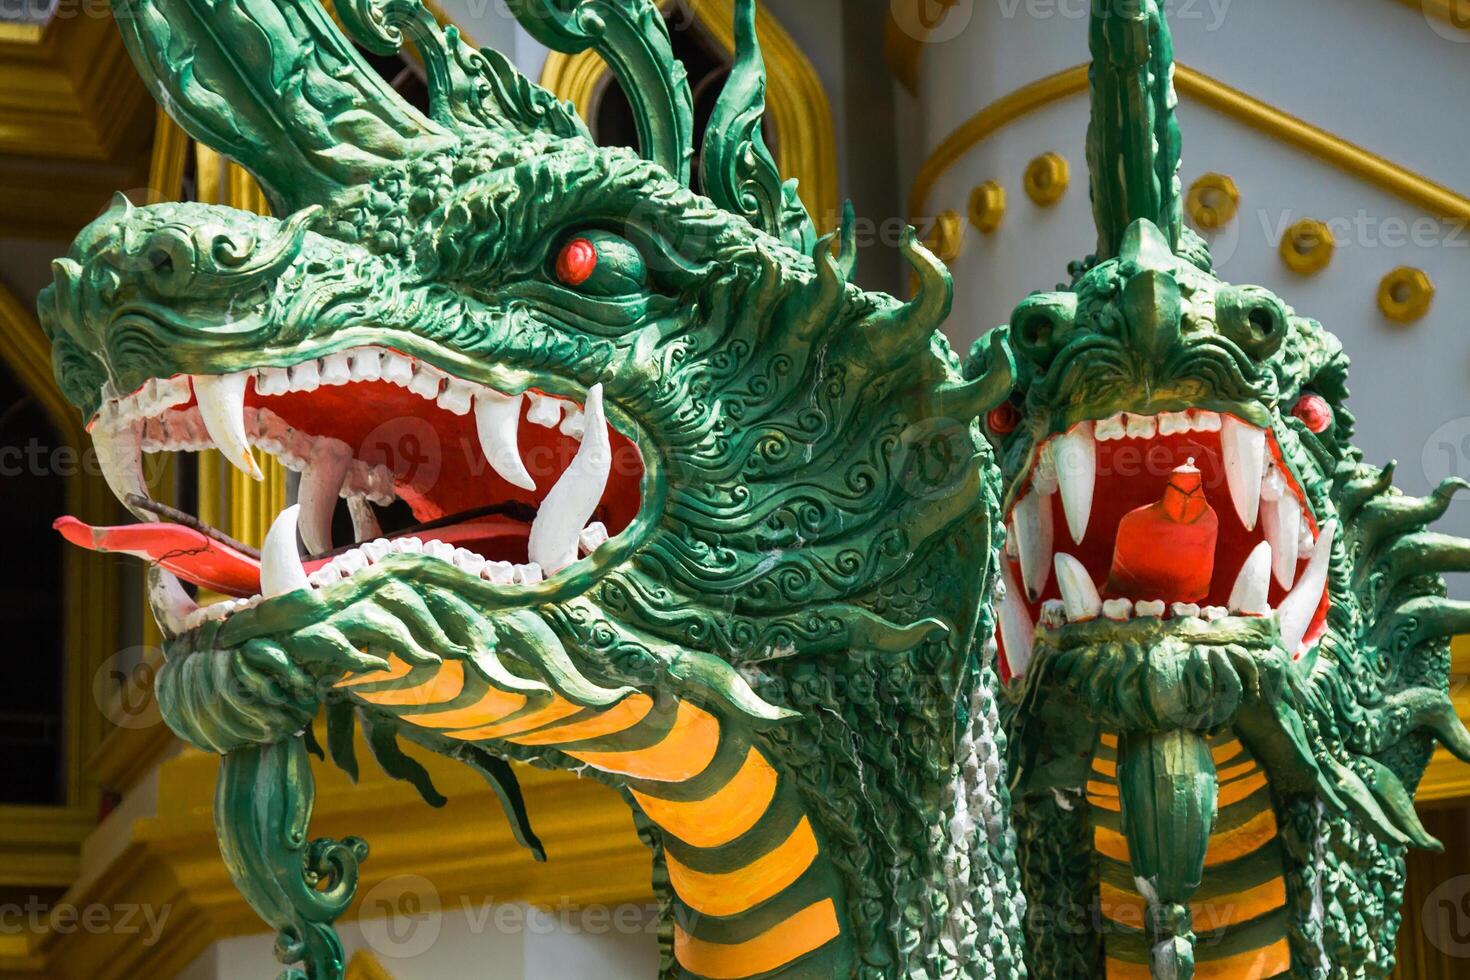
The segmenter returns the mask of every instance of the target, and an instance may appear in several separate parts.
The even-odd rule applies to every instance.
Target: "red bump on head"
[[[1320,395],[1308,394],[1301,397],[1292,410],[1293,415],[1304,423],[1311,432],[1319,434],[1327,430],[1333,423],[1334,419],[1332,409]]]
[[[564,284],[571,287],[579,286],[589,279],[597,267],[598,257],[595,245],[587,238],[576,238],[566,243],[557,259],[556,272],[558,279]]]
[[[987,425],[992,432],[1001,436],[1008,435],[1016,429],[1020,420],[1019,412],[1011,402],[1004,402],[991,411],[987,416]]]

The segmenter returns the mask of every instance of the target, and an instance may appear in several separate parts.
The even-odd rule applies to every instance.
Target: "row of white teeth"
[[[1244,561],[1233,586],[1227,607],[1200,607],[1194,604],[1176,603],[1169,607],[1175,618],[1199,618],[1212,622],[1231,616],[1264,617],[1276,614],[1283,647],[1294,654],[1299,652],[1325,590],[1337,521],[1324,523],[1311,558],[1300,579],[1274,610],[1269,603],[1273,551],[1269,542],[1262,541]],[[1161,600],[1102,599],[1097,586],[1080,561],[1069,554],[1057,554],[1053,563],[1062,599],[1046,602],[1041,609],[1041,627],[1053,628],[1105,618],[1123,622],[1131,618],[1164,618],[1167,604]],[[1016,676],[1023,676],[1029,663],[1037,630],[1008,562],[1002,562],[1002,582],[999,591],[999,624],[1010,667]]]
[[[320,589],[350,578],[377,565],[390,556],[402,554],[421,555],[449,563],[465,573],[497,586],[535,586],[546,580],[544,568],[534,561],[523,564],[488,560],[474,552],[436,540],[425,541],[414,537],[375,540],[339,555],[310,574],[306,573],[293,544],[299,510],[295,505],[281,512],[272,527],[262,554],[262,593],[249,598],[233,598],[200,607],[184,590],[175,575],[161,571],[153,597],[153,608],[171,634],[179,635],[216,620],[222,620],[242,610],[254,608],[266,600],[305,587]],[[579,535],[579,551],[589,556],[609,540],[608,529],[600,522],[592,522]]]
[[[1068,528],[1075,544],[1083,541],[1090,521],[1097,473],[1096,443],[1114,438],[1149,438],[1189,431],[1219,431],[1225,472],[1233,505],[1246,529],[1254,529],[1258,521],[1271,548],[1273,573],[1284,588],[1292,588],[1299,562],[1313,553],[1313,537],[1301,504],[1268,451],[1266,431],[1229,416],[1196,411],[1152,416],[1121,415],[1099,422],[1083,422],[1045,444],[1039,455],[1030,487],[1013,509],[1007,545],[1008,554],[1021,564],[1022,582],[1033,602],[1045,591],[1051,573],[1054,545],[1052,496],[1060,491]]]
[[[385,349],[368,347],[342,352],[288,368],[260,368],[224,375],[184,375],[152,381],[125,398],[105,397],[92,434],[105,479],[121,501],[132,494],[149,497],[140,459],[146,447],[188,442],[190,448],[216,448],[233,465],[256,480],[264,476],[250,449],[253,444],[302,474],[298,495],[301,539],[313,554],[332,550],[331,523],[338,499],[346,495],[351,505],[359,498],[392,503],[391,477],[355,459],[354,449],[338,439],[310,437],[299,439],[272,414],[261,409],[251,417],[243,404],[250,384],[263,396],[378,380],[398,385],[458,416],[474,413],[480,447],[494,471],[514,486],[534,492],[536,484],[524,465],[518,443],[521,412],[528,398],[527,421],[563,432],[582,443],[573,461],[540,505],[530,536],[531,559],[552,574],[575,561],[578,538],[602,498],[611,469],[611,449],[600,384],[589,390],[585,408],[541,394],[510,395],[453,377],[425,363]],[[370,508],[359,504],[351,508],[358,540],[375,537],[379,532]],[[179,420],[177,434],[172,421],[149,424],[190,399],[196,399],[199,431],[191,429],[192,414]]]
[[[259,448],[280,461],[287,469],[300,474],[312,474],[306,482],[322,482],[324,467],[313,467],[313,461],[327,455],[339,455],[338,448],[346,445],[328,437],[317,437],[291,426],[269,409],[246,408],[244,413],[247,438],[251,446]],[[197,407],[165,411],[142,422],[141,447],[144,453],[153,454],[167,452],[202,452],[216,447]],[[349,500],[361,498],[381,506],[390,506],[396,499],[393,469],[383,465],[374,465],[352,457],[343,473],[338,495]],[[321,489],[325,493],[331,491],[328,486]],[[360,512],[354,507],[354,517]]]

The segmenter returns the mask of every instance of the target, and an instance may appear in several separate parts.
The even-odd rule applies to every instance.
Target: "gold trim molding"
[[[950,265],[962,255],[964,240],[964,222],[956,211],[950,210],[938,216],[925,239],[925,245],[943,262]]]
[[[1066,158],[1055,152],[1048,152],[1033,159],[1028,165],[1023,176],[1023,187],[1028,197],[1039,207],[1049,207],[1060,201],[1069,187],[1071,179],[1070,167]]]
[[[152,103],[126,52],[111,15],[92,10],[55,17],[45,25],[9,25],[0,35],[0,234],[33,237],[70,238],[86,222],[97,215],[117,187],[136,187],[144,178]]]
[[[65,594],[63,702],[66,747],[63,759],[64,805],[55,807],[0,807],[0,885],[59,886],[69,884],[76,871],[82,839],[90,830],[99,795],[87,775],[87,760],[103,739],[108,724],[93,700],[93,680],[117,647],[119,612],[117,563],[67,547],[62,556]],[[76,460],[86,460],[91,444],[78,413],[59,392],[53,381],[50,346],[32,312],[0,285],[0,358],[24,388],[31,392],[56,429],[59,439],[73,450]],[[78,474],[66,480],[66,511],[92,521],[107,521],[117,513],[112,495],[99,476],[81,464]]]
[[[968,204],[968,213],[971,224],[983,234],[990,234],[998,230],[1003,222],[1007,207],[1007,197],[1003,186],[995,180],[989,180],[977,186],[972,190]]]
[[[1297,148],[1346,173],[1356,177],[1447,221],[1470,222],[1470,198],[1255,98],[1205,74],[1181,64],[1176,67],[1176,87],[1180,95],[1187,96],[1212,109]],[[923,216],[934,186],[954,165],[988,137],[1011,122],[1048,105],[1087,91],[1089,66],[1083,64],[1046,77],[1010,93],[983,108],[942,141],[921,168],[910,197],[910,215]]]
[[[920,68],[930,37],[960,0],[892,0],[885,28],[884,47],[887,64],[892,75],[911,95],[917,95]],[[1470,0],[1395,0],[1401,4],[1462,31],[1470,31]]]
[[[345,980],[394,980],[393,975],[385,968],[374,954],[364,949],[359,949],[351,958],[346,968],[345,975]]]
[[[893,0],[889,7],[889,15],[885,23],[884,46],[885,59],[893,76],[912,95],[917,95],[920,69],[924,52],[931,36],[939,27],[959,0]]]
[[[821,231],[836,227],[839,207],[835,128],[829,98],[814,66],[772,14],[763,8],[758,10],[757,33],[769,71],[768,112],[778,137],[776,148],[777,163],[783,177],[799,179],[799,195]],[[611,76],[604,61],[592,51],[570,56],[551,51],[539,83],[560,98],[572,101],[585,118]],[[679,0],[689,9],[698,27],[728,55],[734,53],[734,0]]]
[[[1403,5],[1411,8],[1462,31],[1470,31],[1470,0],[1397,0]]]

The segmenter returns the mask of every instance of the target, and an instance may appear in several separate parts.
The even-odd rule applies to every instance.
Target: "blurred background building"
[[[187,137],[155,109],[123,49],[104,0],[0,0],[0,474],[7,524],[0,568],[0,612],[10,640],[0,714],[0,978],[264,978],[277,974],[269,935],[236,893],[216,852],[211,813],[215,761],[174,741],[149,700],[159,656],[136,573],[122,561],[63,549],[48,524],[63,512],[102,522],[119,516],[88,455],[80,420],[55,390],[33,303],[71,239],[121,189],[136,203],[185,198],[263,211],[265,203],[247,174]],[[1398,457],[1400,486],[1416,493],[1470,470],[1470,122],[1470,0],[1171,0],[1190,223],[1210,240],[1223,277],[1267,286],[1338,334],[1353,357],[1358,443],[1375,463]],[[906,225],[917,224],[957,279],[951,339],[964,348],[1032,290],[1053,288],[1092,246],[1085,157],[1088,0],[764,0],[760,32],[770,71],[768,142],[824,228],[850,197],[860,217],[861,284],[902,293],[908,284],[895,248]],[[492,793],[470,773],[427,759],[449,806],[430,810],[404,785],[367,771],[356,788],[330,767],[321,770],[314,833],[364,835],[372,845],[357,910],[343,926],[355,980],[461,977],[654,977],[658,966],[647,858],[622,802],[600,785],[528,771],[527,803],[552,860],[538,866],[510,840]],[[1426,822],[1448,853],[1412,856],[1399,971],[1404,978],[1461,978],[1470,970],[1470,770],[1437,758],[1420,793]],[[596,56],[550,55],[516,26],[502,0],[443,0],[431,10],[580,108],[602,142],[632,141],[627,101]],[[156,471],[155,494],[192,495],[195,514],[255,544],[285,492],[283,473],[259,488],[210,459],[188,478]],[[677,51],[689,67],[699,119],[707,119],[730,61],[732,0],[669,0],[663,4]],[[411,101],[425,96],[420,65],[411,53],[371,61]],[[1456,645],[1456,700],[1470,717],[1470,644]],[[1449,529],[1470,535],[1470,502],[1452,507]]]

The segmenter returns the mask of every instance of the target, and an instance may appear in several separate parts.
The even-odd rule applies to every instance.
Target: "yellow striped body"
[[[388,670],[347,677],[337,685],[361,703],[453,741],[496,742],[554,750],[609,777],[662,833],[665,862],[677,903],[673,943],[676,961],[689,976],[723,980],[769,975],[822,977],[835,975],[841,934],[840,888],[814,827],[761,749],[723,726],[717,716],[691,703],[639,693],[607,708],[583,708],[552,692],[525,694],[499,690],[470,665],[457,661],[416,668],[393,656]]]
[[[1219,779],[1218,812],[1206,855],[1204,880],[1190,903],[1196,936],[1195,980],[1257,980],[1290,975],[1289,921],[1283,859],[1267,775],[1235,736],[1226,733],[1209,740]],[[1117,781],[1117,737],[1104,733],[1096,752],[1086,790],[1092,813],[1094,850],[1099,876],[1099,895],[1109,980],[1150,980],[1149,949],[1145,935],[1146,905],[1132,874],[1128,845],[1121,828],[1121,810]]]

